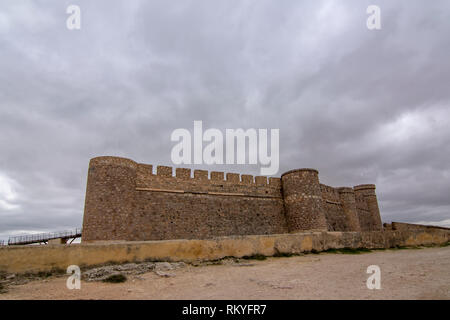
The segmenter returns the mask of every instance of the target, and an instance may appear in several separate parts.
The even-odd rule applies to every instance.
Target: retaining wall
[[[54,269],[66,270],[69,265],[92,266],[110,263],[136,262],[149,260],[170,261],[179,261],[214,260],[226,257],[238,257],[258,255],[272,256],[282,254],[295,254],[313,251],[322,251],[334,248],[387,248],[399,246],[435,245],[445,243],[450,240],[450,232],[446,230],[434,229],[426,230],[390,231],[356,232],[309,232],[286,234],[223,237],[204,240],[172,240],[135,242],[99,243],[68,245],[16,246],[0,248],[0,271],[12,273],[17,273],[47,271]]]

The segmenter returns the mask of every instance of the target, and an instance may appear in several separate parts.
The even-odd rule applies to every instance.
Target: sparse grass
[[[242,259],[251,260],[266,260],[267,258],[266,256],[259,254],[254,254],[256,255],[248,256],[243,256]]]
[[[447,242],[442,244],[441,243],[440,247],[445,247],[450,246],[450,241]]]
[[[0,294],[5,293],[7,292],[6,288],[1,282],[0,284]]]
[[[332,253],[337,254],[339,253],[338,249],[332,248],[330,249],[326,249],[328,250],[323,251],[323,253]]]
[[[29,279],[36,279],[47,278],[51,276],[52,275],[50,272],[46,271],[40,271],[38,272],[27,272],[20,274],[17,275],[17,277],[19,277]]]
[[[38,277],[43,278],[47,278],[51,276],[52,276],[52,272],[48,271],[40,271],[42,272],[38,272],[37,275]]]
[[[159,259],[153,258],[147,258],[143,260],[143,262],[148,263],[162,262],[164,261]]]
[[[389,248],[373,248],[369,250],[373,251],[384,251],[388,249]]]
[[[222,261],[225,259],[215,259],[217,260],[212,260],[206,261],[206,265],[222,265]]]
[[[363,248],[353,248],[345,247],[347,248],[335,249],[329,249],[322,252],[326,253],[345,254],[355,254],[368,253],[373,251],[371,249]]]
[[[404,250],[419,249],[423,249],[419,246],[396,246],[389,249],[392,250]]]
[[[298,254],[290,253],[283,253],[278,251],[272,256],[275,257],[289,257],[298,256]]]
[[[61,268],[53,268],[49,271],[54,275],[64,275],[66,274],[66,270]]]
[[[113,274],[115,275],[111,275],[106,278],[102,280],[103,282],[114,283],[121,283],[126,281],[127,279],[127,277],[125,275],[121,274]]]

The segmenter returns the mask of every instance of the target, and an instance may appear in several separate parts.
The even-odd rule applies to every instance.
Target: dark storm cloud
[[[322,181],[335,186],[376,183],[383,219],[448,224],[450,204],[450,130],[446,120],[450,118],[448,85],[450,81],[450,6],[447,1],[213,1],[134,1],[22,1],[4,0],[0,6],[0,237],[22,232],[57,230],[81,226],[88,160],[101,154],[123,156],[145,163],[170,164],[170,133],[177,128],[192,129],[194,120],[203,120],[204,128],[280,128],[280,171],[301,167],[318,167]],[[366,29],[366,8],[370,3],[381,6],[382,28],[379,32]],[[66,8],[70,3],[81,6],[82,28],[78,32],[66,29]],[[253,166],[206,167],[202,168],[258,173],[259,169]]]

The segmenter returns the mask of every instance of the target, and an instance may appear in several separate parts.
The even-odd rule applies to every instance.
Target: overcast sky
[[[172,165],[170,134],[177,128],[193,129],[193,120],[203,120],[203,128],[251,128],[280,129],[280,169],[277,175],[294,168],[311,167],[319,169],[321,182],[334,186],[351,186],[363,183],[376,183],[383,221],[403,221],[450,225],[450,1],[385,1],[217,0],[131,1],[91,0],[51,1],[1,0],[0,5],[0,240],[21,233],[55,231],[81,227],[89,158],[102,155],[116,155],[151,164]],[[191,168],[259,174],[259,167],[254,165],[216,166],[196,165]],[[71,3],[81,7],[81,30],[68,30],[66,9]],[[368,30],[366,9],[371,3],[381,7],[381,30]]]

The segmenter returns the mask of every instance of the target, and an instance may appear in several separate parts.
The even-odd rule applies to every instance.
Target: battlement
[[[156,175],[153,171],[153,165],[145,164],[137,164],[138,168],[138,172],[141,176],[142,179],[158,176],[168,178],[177,178],[183,180],[194,180],[207,181],[211,183],[220,182],[238,183],[248,185],[267,186],[276,188],[280,186],[281,180],[280,178],[261,176],[254,176],[245,174],[218,172],[219,171],[193,170],[186,168],[175,168],[168,166],[157,166]]]
[[[279,178],[183,168],[138,163],[132,160],[118,157],[97,157],[90,160],[83,225],[83,241],[108,240],[147,240],[208,238],[231,235],[264,234],[284,233],[306,230],[356,231],[361,228],[360,219],[365,228],[377,229],[374,216],[378,215],[374,185],[362,185],[351,188],[347,187],[335,188],[319,183],[318,170],[308,168],[291,170],[283,174]]]
[[[232,195],[246,195],[252,197],[276,197],[281,198],[281,182],[280,178],[265,177],[259,176],[255,177],[251,175],[232,173],[219,172],[215,171],[209,172],[205,170],[193,170],[186,168],[174,168],[166,166],[156,166],[156,174],[153,173],[153,165],[138,164],[136,186],[138,191],[155,191],[162,190],[168,192],[172,191],[181,193],[191,193],[214,194],[222,193]]]

